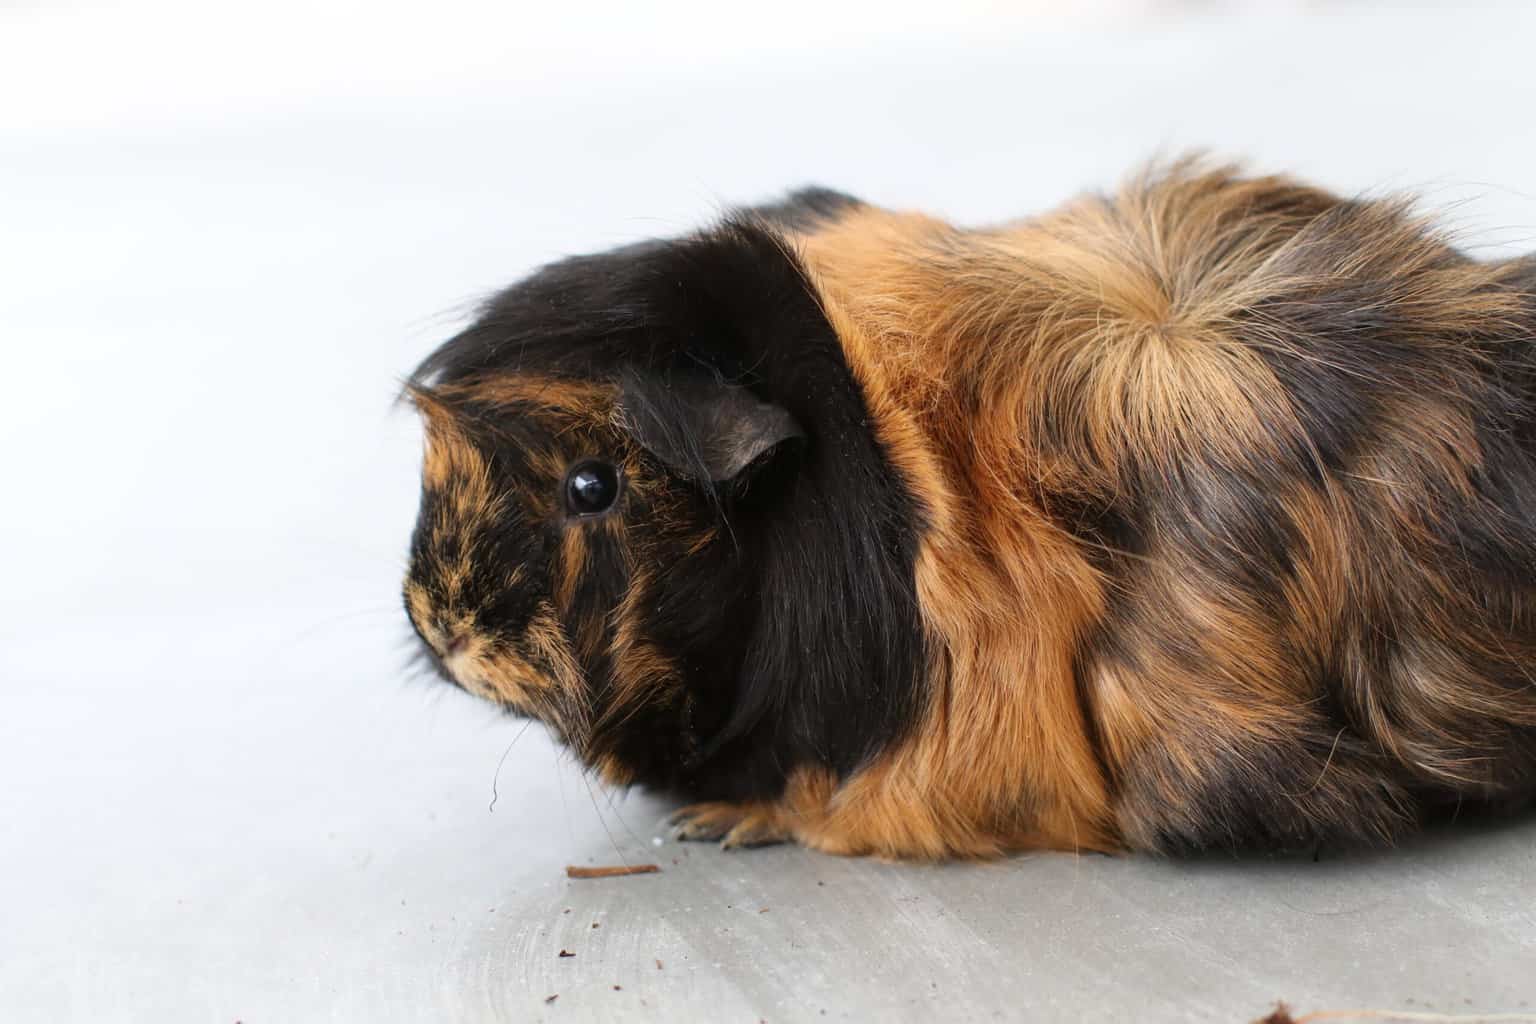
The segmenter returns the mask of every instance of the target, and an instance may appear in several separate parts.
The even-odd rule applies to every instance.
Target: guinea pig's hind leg
[[[704,802],[683,807],[670,816],[669,821],[673,826],[673,838],[682,841],[720,841],[724,849],[759,847],[789,841],[794,838],[791,830],[785,825],[779,812],[773,805],[757,803]]]

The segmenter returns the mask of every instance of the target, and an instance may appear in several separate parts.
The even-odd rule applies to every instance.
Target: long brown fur
[[[825,851],[906,857],[983,856],[1027,848],[1154,848],[1206,817],[1235,773],[1258,772],[1278,753],[1307,784],[1275,797],[1292,813],[1320,825],[1346,814],[1367,834],[1388,839],[1411,817],[1406,787],[1417,783],[1482,798],[1520,789],[1502,758],[1536,722],[1536,686],[1501,690],[1469,663],[1465,651],[1506,663],[1534,664],[1528,587],[1498,603],[1467,590],[1422,537],[1425,488],[1466,493],[1481,458],[1460,378],[1482,359],[1472,341],[1531,335],[1525,294],[1504,284],[1511,268],[1448,258],[1448,247],[1400,203],[1351,204],[1281,178],[1250,179],[1188,165],[1137,179],[1115,198],[1086,198],[1046,217],[995,230],[962,231],[935,219],[862,206],[792,237],[865,395],[878,437],[932,519],[917,566],[919,594],[935,651],[929,707],[912,737],[840,785],[810,772],[794,778],[782,802],[744,809],[741,836],[790,835]],[[1273,466],[1312,444],[1292,399],[1250,341],[1232,336],[1233,321],[1271,299],[1358,278],[1397,280],[1392,302],[1418,325],[1421,345],[1445,347],[1443,377],[1391,397],[1352,476],[1371,485],[1345,493],[1335,479],[1274,478]],[[1211,572],[1199,557],[1231,541],[1214,531],[1203,554],[1152,538],[1144,552],[1107,562],[1051,512],[1060,495],[1112,505],[1135,476],[1178,474],[1193,465],[1212,475],[1270,481],[1300,539],[1278,608]],[[1371,624],[1345,621],[1362,606],[1414,639],[1392,657],[1387,678],[1368,670]],[[1314,669],[1339,646],[1346,672],[1337,694],[1323,693]],[[1360,734],[1325,717],[1327,701],[1344,703]],[[1241,790],[1290,782],[1257,777],[1236,783]],[[1276,326],[1262,344],[1298,345]],[[1515,621],[1492,621],[1490,604],[1504,606]],[[1332,255],[1321,263],[1296,257],[1322,247]]]

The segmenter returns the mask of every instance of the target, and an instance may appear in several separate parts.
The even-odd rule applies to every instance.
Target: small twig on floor
[[[658,873],[662,870],[655,864],[642,864],[638,865],[587,867],[570,865],[566,867],[567,878],[582,879],[603,878]]]

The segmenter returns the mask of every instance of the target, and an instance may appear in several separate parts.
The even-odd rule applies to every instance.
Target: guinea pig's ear
[[[617,416],[619,426],[644,448],[682,475],[701,481],[723,482],[735,479],[781,445],[804,440],[804,431],[785,409],[758,399],[750,390],[701,371],[683,371],[657,376],[631,371],[623,374]]]

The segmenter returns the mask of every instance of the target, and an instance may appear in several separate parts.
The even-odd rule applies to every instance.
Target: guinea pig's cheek
[[[537,698],[552,685],[523,659],[512,654],[496,653],[479,658],[465,670],[475,679],[475,686],[470,692],[496,702],[511,705],[526,711],[539,702]]]

